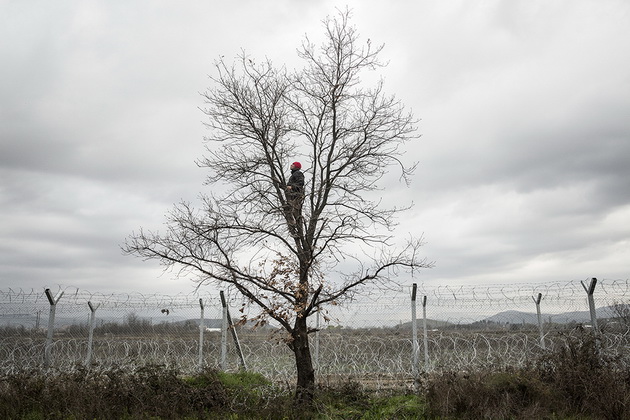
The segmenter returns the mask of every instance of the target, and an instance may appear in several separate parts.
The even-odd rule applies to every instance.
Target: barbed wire
[[[221,317],[221,302],[218,292],[206,291],[184,294],[103,293],[58,286],[51,295],[61,297],[55,306],[58,314],[51,351],[53,355],[52,365],[61,369],[69,369],[84,362],[87,350],[88,301],[98,305],[98,329],[94,337],[92,363],[101,366],[136,366],[149,363],[176,365],[188,373],[199,369],[200,298],[205,306],[205,326],[212,326],[203,341],[204,364],[208,366],[220,366],[221,334],[216,328]],[[560,312],[588,313],[587,296],[582,280],[564,283],[492,285],[440,285],[418,284],[415,305],[421,309],[426,295],[428,330],[424,330],[429,360],[419,359],[423,367],[430,370],[496,368],[503,366],[521,366],[544,351],[537,326],[527,320],[509,316],[514,311],[535,313],[535,298],[541,294],[545,323],[543,339],[547,350],[562,346],[581,324],[559,326],[551,316]],[[357,297],[350,303],[325,308],[326,321],[320,316],[311,318],[311,324],[320,330],[311,340],[318,345],[315,358],[320,380],[329,381],[351,377],[367,378],[373,386],[409,385],[412,370],[411,285],[388,292],[376,291]],[[21,369],[39,369],[43,368],[46,336],[44,327],[50,305],[44,290],[0,289],[0,372],[6,373]],[[275,380],[291,381],[295,373],[295,363],[281,332],[274,328],[255,330],[239,329],[241,350],[250,370],[259,372]],[[630,361],[630,325],[611,322],[600,335],[602,348]],[[603,279],[596,284],[595,299],[600,307],[630,303],[630,281]],[[230,344],[227,357],[230,369],[239,369],[239,360],[234,345]],[[228,296],[228,307],[239,307],[243,299],[233,294]],[[488,315],[493,315],[493,322],[484,322]],[[126,329],[115,326],[128,323]]]
[[[585,296],[581,281],[519,284],[463,285],[440,285],[434,286],[423,283],[418,284],[418,296],[425,296],[436,306],[462,306],[483,304],[510,305],[517,303],[530,302],[532,297],[541,293],[545,301],[583,301]],[[183,293],[172,295],[153,293],[149,294],[137,292],[119,293],[92,292],[69,286],[57,286],[57,290],[51,294],[56,295],[63,291],[64,306],[85,306],[88,301],[97,302],[106,307],[129,307],[146,308],[169,305],[175,307],[187,307],[198,306],[200,298],[208,302],[219,302],[218,293],[203,292]],[[8,288],[0,291],[0,304],[48,304],[44,290]],[[352,304],[367,304],[372,301],[381,304],[399,304],[401,300],[406,300],[411,293],[411,285],[392,291],[374,291],[353,299]],[[611,280],[603,279],[597,285],[598,292],[610,298],[627,298],[630,294],[630,280]],[[231,301],[238,301],[239,297],[232,294]]]
[[[86,309],[88,301],[104,309],[142,309],[165,308],[199,308],[201,298],[205,305],[220,305],[219,294],[213,295],[208,292],[204,293],[197,293],[168,295],[155,293],[151,294],[145,294],[137,292],[125,293],[113,293],[91,292],[72,287],[60,288],[51,295],[56,296],[63,292],[58,307],[59,312],[71,312]],[[50,304],[44,290],[34,290],[10,289],[0,290],[0,316],[15,313],[17,309],[46,307]]]

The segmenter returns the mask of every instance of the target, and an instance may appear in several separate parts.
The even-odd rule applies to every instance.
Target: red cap
[[[299,162],[294,162],[291,164],[297,168],[297,169],[301,169],[301,163]]]

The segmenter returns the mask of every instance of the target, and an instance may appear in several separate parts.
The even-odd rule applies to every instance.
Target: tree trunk
[[[306,408],[312,406],[314,396],[315,384],[315,376],[308,338],[306,317],[297,318],[292,336],[293,340],[291,344],[291,348],[294,353],[295,357],[297,373],[297,382],[295,400],[296,405]]]

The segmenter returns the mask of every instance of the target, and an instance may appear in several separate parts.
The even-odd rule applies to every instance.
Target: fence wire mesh
[[[520,367],[545,352],[561,346],[578,331],[586,330],[598,334],[603,350],[630,361],[630,281],[605,279],[593,284],[592,280],[544,284],[465,286],[444,286],[416,285],[416,300],[412,301],[412,286],[393,291],[367,293],[347,305],[326,307],[310,319],[315,332],[311,337],[311,346],[319,382],[359,379],[378,387],[409,384],[418,371],[498,369],[508,366]],[[151,364],[169,365],[191,373],[205,366],[227,370],[241,369],[243,360],[248,369],[278,381],[292,381],[295,375],[294,359],[283,334],[271,325],[264,328],[236,327],[241,352],[223,328],[224,312],[218,292],[171,295],[128,293],[98,294],[66,286],[53,291],[15,289],[0,290],[0,371],[5,374],[20,370],[47,368],[68,369],[87,364],[102,367],[135,367]],[[237,296],[228,297],[228,310],[237,313],[241,303]],[[588,286],[593,286],[594,307],[589,307]]]

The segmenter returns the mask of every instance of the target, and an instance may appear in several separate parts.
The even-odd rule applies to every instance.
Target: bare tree
[[[415,120],[395,97],[384,95],[382,81],[369,89],[362,86],[360,76],[363,72],[381,67],[378,56],[383,46],[374,47],[369,40],[362,44],[354,27],[349,24],[350,12],[342,11],[336,17],[324,19],[326,41],[318,48],[306,37],[297,53],[305,63],[304,69],[292,72],[276,67],[268,60],[258,64],[243,53],[233,66],[218,60],[212,88],[203,94],[208,127],[207,154],[198,164],[209,169],[208,184],[224,189],[225,193],[202,196],[202,209],[195,210],[188,202],[176,205],[168,217],[167,231],[162,233],[140,231],[131,235],[123,247],[125,252],[160,261],[168,267],[176,266],[199,275],[200,284],[213,281],[233,287],[262,311],[258,319],[273,318],[287,332],[287,343],[295,356],[297,375],[296,399],[297,403],[311,403],[313,395],[315,378],[308,337],[308,317],[326,304],[337,304],[368,287],[385,287],[394,283],[397,271],[431,267],[418,253],[422,238],[411,238],[399,249],[394,246],[393,230],[396,214],[406,208],[386,208],[369,197],[385,174],[397,166],[405,183],[414,170],[402,163],[403,145],[415,137]],[[296,200],[286,193],[288,164],[298,156],[307,156],[306,183],[303,196]]]
[[[621,323],[626,326],[630,326],[630,303],[619,302],[615,302],[612,306],[613,313],[615,318]]]

